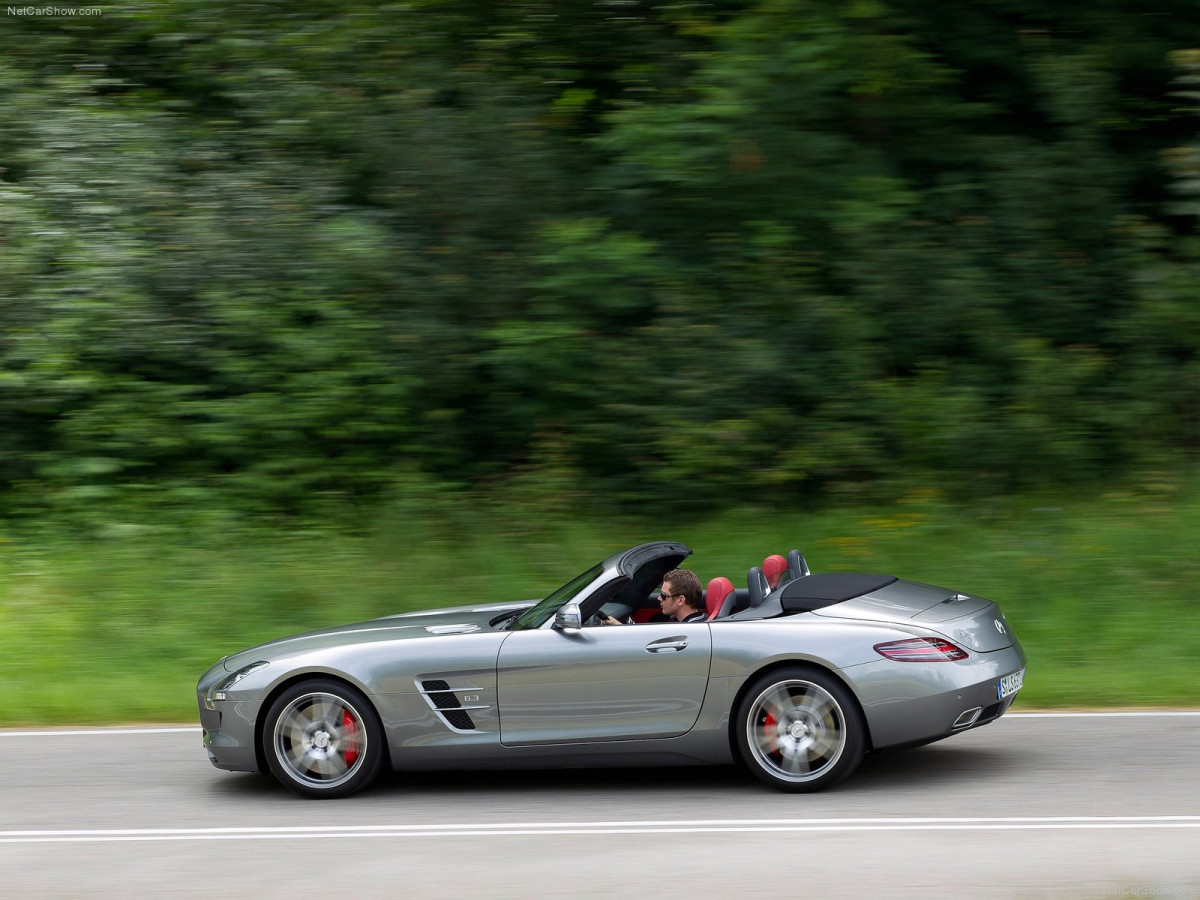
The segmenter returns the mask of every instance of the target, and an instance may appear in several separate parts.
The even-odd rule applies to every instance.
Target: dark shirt
[[[685,617],[681,622],[685,623],[692,622],[705,621],[707,618],[707,612],[697,610]]]

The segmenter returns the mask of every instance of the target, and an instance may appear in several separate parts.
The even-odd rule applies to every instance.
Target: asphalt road
[[[388,777],[364,794],[338,801],[303,801],[263,777],[219,772],[208,765],[198,728],[58,731],[0,731],[0,861],[5,895],[13,897],[207,897],[367,898],[686,897],[836,898],[957,896],[1009,898],[1166,897],[1200,899],[1200,712],[1165,714],[1009,716],[991,725],[918,750],[870,757],[852,778],[829,792],[812,796],[776,794],[735,769],[580,770],[543,773],[446,773]]]

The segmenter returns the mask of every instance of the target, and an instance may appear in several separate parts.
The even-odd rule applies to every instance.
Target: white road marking
[[[1137,710],[1129,711],[1062,712],[1014,712],[1006,713],[999,721],[1011,718],[1078,718],[1101,717],[1195,717],[1200,716],[1200,711],[1192,710]]]
[[[199,725],[189,726],[109,728],[100,727],[77,729],[73,730],[59,729],[17,730],[0,730],[0,737],[21,737],[115,735],[152,734],[194,732],[198,734],[202,731]]]
[[[780,821],[768,824],[758,820],[640,821],[590,822],[328,826],[274,826],[177,829],[169,828],[22,831],[0,831],[0,843],[99,843],[145,841],[190,841],[272,839],[294,840],[379,837],[386,838],[635,834],[795,832],[824,833],[876,831],[991,830],[1064,830],[1200,828],[1200,815],[1128,817],[1118,816],[994,817],[958,818],[859,818]]]

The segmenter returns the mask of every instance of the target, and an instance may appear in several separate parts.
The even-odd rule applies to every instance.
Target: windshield
[[[575,578],[555,591],[537,604],[523,613],[514,620],[509,629],[514,631],[538,628],[586,587],[599,577],[603,570],[603,564],[598,564]]]

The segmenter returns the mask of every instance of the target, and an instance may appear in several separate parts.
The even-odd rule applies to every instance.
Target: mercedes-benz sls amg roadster
[[[368,785],[383,770],[714,764],[742,761],[764,783],[786,791],[820,791],[850,774],[870,751],[933,742],[996,720],[1008,709],[1022,685],[1027,658],[997,604],[981,597],[879,574],[811,572],[800,551],[771,556],[749,569],[745,589],[724,578],[712,578],[703,594],[706,616],[701,622],[655,621],[661,580],[693,552],[678,542],[653,542],[620,552],[588,569],[539,601],[476,604],[401,614],[284,638],[225,657],[203,674],[197,688],[204,744],[213,765],[226,770],[271,772],[284,786],[311,797],[343,797]],[[610,616],[629,625],[604,625]]]

